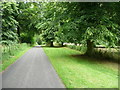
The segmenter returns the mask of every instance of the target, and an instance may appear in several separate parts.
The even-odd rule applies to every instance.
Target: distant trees
[[[41,31],[42,29],[42,37],[45,39],[42,39],[46,42],[48,42],[46,43],[51,45],[49,46],[53,46],[53,42],[54,42],[56,37],[57,37],[56,33],[58,30],[58,26],[57,28],[58,22],[57,23],[58,20],[56,18],[56,13],[58,13],[56,7],[56,3],[41,3],[41,20],[42,18],[41,22],[40,22],[36,25],[38,29],[39,28]]]
[[[36,33],[38,33],[39,35],[40,31],[36,28],[36,25],[39,21],[40,23],[40,10],[39,3],[30,2],[26,3],[22,2],[19,2],[18,5],[19,11],[19,15],[18,13],[17,19],[19,23],[19,28],[18,26],[19,30],[19,33],[18,34],[20,37],[21,42],[23,42],[32,43],[30,44],[34,43],[34,39],[33,38]]]

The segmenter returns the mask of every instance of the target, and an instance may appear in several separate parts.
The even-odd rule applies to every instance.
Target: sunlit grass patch
[[[65,48],[55,48],[43,47],[45,52],[49,58],[56,71],[67,88],[118,88],[118,67],[117,69],[118,64],[116,63],[110,62],[108,66],[107,63],[100,63],[100,62],[96,60],[96,61],[89,59],[90,58],[75,57],[72,55],[77,55],[81,52],[70,49],[63,47]],[[111,68],[113,63],[117,67],[114,67],[114,69]]]

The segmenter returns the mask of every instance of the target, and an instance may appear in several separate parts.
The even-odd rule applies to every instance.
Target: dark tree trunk
[[[89,40],[87,40],[87,48],[86,55],[92,55],[94,49],[94,45],[93,41]]]
[[[77,43],[73,43],[76,45],[77,47]]]
[[[20,29],[19,25],[17,31],[18,37],[20,37]]]
[[[51,47],[55,46],[53,45],[53,41],[50,42],[50,47]]]
[[[63,41],[61,44],[62,48],[63,46]]]

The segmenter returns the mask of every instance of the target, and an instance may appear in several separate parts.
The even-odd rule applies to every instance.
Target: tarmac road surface
[[[12,65],[2,73],[2,88],[65,88],[65,87],[61,81],[53,67],[48,59],[48,58],[44,52],[41,46],[36,46],[34,47],[29,50],[21,57]]]

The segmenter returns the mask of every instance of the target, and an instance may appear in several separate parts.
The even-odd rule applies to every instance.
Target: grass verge
[[[7,67],[14,63],[18,58],[24,54],[27,50],[31,48],[31,46],[29,45],[21,45],[21,47],[13,51],[15,53],[11,55],[10,56],[9,52],[8,52],[4,54],[3,52],[2,57],[2,64],[0,64],[0,69],[1,67],[0,72],[4,71]]]
[[[66,87],[67,88],[118,88],[118,64],[116,63],[111,62],[107,61],[93,60],[90,58],[85,58],[80,56],[80,52],[75,50],[70,49],[63,47],[65,48],[59,48],[43,47],[43,48],[45,52],[49,58],[52,64],[59,76],[62,80]]]

